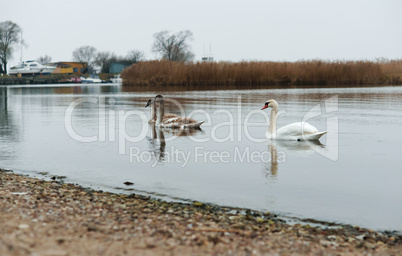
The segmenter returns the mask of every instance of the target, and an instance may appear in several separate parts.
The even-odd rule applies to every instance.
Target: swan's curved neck
[[[164,101],[163,99],[159,101],[159,108],[157,120],[157,124],[162,124],[163,119],[164,115]]]
[[[154,120],[156,117],[156,105],[155,101],[153,101],[151,107],[151,116],[150,120]]]
[[[278,107],[277,106],[273,106],[271,111],[270,122],[269,128],[269,132],[271,136],[271,138],[275,138],[276,136],[276,119],[278,111]]]

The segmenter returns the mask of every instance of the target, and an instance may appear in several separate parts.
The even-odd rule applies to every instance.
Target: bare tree
[[[116,55],[113,53],[106,51],[102,52],[99,52],[96,57],[95,62],[96,65],[100,67],[101,67],[101,72],[104,73],[108,73],[111,60],[117,59]]]
[[[21,28],[17,24],[10,21],[0,22],[0,73],[6,73],[7,71],[7,64],[9,59],[12,58],[13,50],[14,45],[22,41],[21,37],[20,39]]]
[[[190,45],[189,46],[188,41],[193,39],[193,35],[189,30],[181,31],[175,34],[169,34],[169,32],[165,30],[158,33],[154,34],[154,41],[152,51],[160,55],[163,59],[182,62],[191,61],[194,59],[194,54],[192,53]]]
[[[115,62],[129,66],[130,65],[137,62],[144,60],[144,53],[140,51],[136,50],[131,50],[133,51],[129,51],[126,57],[118,56],[117,56],[113,53],[106,51],[97,53],[95,61],[95,65],[99,66],[101,68],[101,72],[104,73],[109,73],[111,65],[111,64]]]
[[[37,63],[38,62],[43,65],[46,64],[50,63],[52,60],[52,58],[50,56],[46,55],[44,56],[42,56],[37,59]]]
[[[128,52],[126,57],[127,61],[130,61],[132,63],[136,63],[144,60],[145,59],[145,55],[142,51],[136,50],[132,50]]]
[[[97,55],[97,51],[95,47],[89,46],[84,46],[80,47],[75,50],[74,51],[72,55],[74,60],[83,63],[87,63],[87,66],[86,71],[85,69],[83,73],[91,73],[94,71],[94,67]]]

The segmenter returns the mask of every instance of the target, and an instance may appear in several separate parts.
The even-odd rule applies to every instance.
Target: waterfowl
[[[306,141],[304,140],[311,141],[315,141],[320,139],[320,137],[327,133],[327,131],[319,132],[317,128],[311,125],[306,122],[298,122],[287,125],[276,130],[276,121],[278,110],[278,102],[272,99],[267,101],[262,109],[263,110],[270,107],[271,109],[270,124],[267,131],[266,136],[268,139],[279,140],[287,140]]]
[[[153,123],[157,126],[167,128],[198,128],[205,122],[203,121],[199,122],[193,119],[179,116],[175,114],[169,113],[165,113],[164,106],[164,99],[162,95],[157,95],[153,100],[149,99],[145,107],[152,106],[151,115],[151,119],[147,122]],[[157,109],[159,109],[157,116]]]

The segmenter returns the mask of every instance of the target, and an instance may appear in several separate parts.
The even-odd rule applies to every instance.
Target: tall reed
[[[361,85],[388,84],[402,84],[402,60],[382,61],[344,61],[302,60],[295,62],[259,62],[255,61],[249,62],[206,62],[184,63],[165,61],[150,61],[137,63],[125,69],[121,75],[126,86],[158,86],[181,85],[185,86],[220,85],[239,85],[247,87],[255,85],[268,85],[285,86],[290,85],[294,86],[301,85],[324,86]]]

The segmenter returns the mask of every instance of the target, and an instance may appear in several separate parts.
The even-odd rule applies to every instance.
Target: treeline
[[[166,61],[149,61],[136,63],[124,70],[121,75],[125,86],[166,86],[170,85],[191,86],[214,85],[258,86],[271,85],[281,86],[298,85],[325,86],[360,85],[365,85],[386,84],[391,85],[402,84],[402,60],[355,61],[329,61],[315,60],[291,62],[240,62],[236,63],[228,62],[205,62],[189,63]]]

